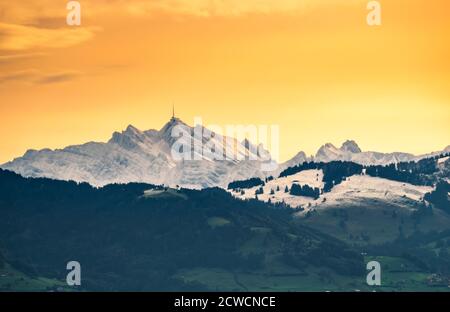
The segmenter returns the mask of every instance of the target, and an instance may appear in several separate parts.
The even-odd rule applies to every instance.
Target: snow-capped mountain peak
[[[261,171],[262,158],[260,153],[269,154],[262,147],[254,145],[248,140],[243,144],[234,139],[215,134],[200,125],[191,128],[179,118],[173,117],[159,130],[153,130],[142,131],[130,124],[123,132],[114,132],[110,140],[106,143],[88,143],[81,145],[69,146],[60,150],[52,150],[46,149],[38,151],[30,150],[23,156],[1,166],[4,169],[11,170],[27,177],[45,177],[63,180],[73,180],[79,182],[87,182],[96,186],[101,186],[112,183],[144,182],[155,184],[178,185],[190,188],[199,188],[216,186],[225,187],[232,181],[254,177],[265,177],[266,173]],[[174,159],[172,152],[173,144],[182,136],[191,136],[190,141],[194,143],[190,148],[193,157],[190,161]],[[236,154],[236,159],[215,158],[213,152],[208,153],[206,146],[219,153],[228,154]],[[200,150],[194,149],[196,143]]]
[[[112,183],[143,182],[173,186],[177,185],[188,188],[225,187],[231,182],[256,177],[264,178],[270,175],[275,177],[286,168],[295,166],[307,161],[328,162],[337,160],[354,162],[365,165],[381,165],[406,161],[416,161],[422,158],[442,154],[438,152],[420,156],[404,153],[363,152],[355,141],[348,140],[339,148],[330,143],[323,145],[318,151],[315,157],[308,157],[302,151],[273,171],[266,172],[262,167],[268,163],[272,163],[270,154],[261,144],[257,145],[246,139],[242,141],[215,133],[200,125],[191,128],[179,118],[173,117],[159,130],[154,129],[142,131],[130,124],[123,132],[114,132],[110,140],[105,143],[90,142],[55,150],[45,149],[39,150],[29,150],[22,156],[0,166],[3,169],[10,170],[27,177],[44,177],[62,180],[72,180],[78,182],[87,182],[95,186],[101,186]],[[172,148],[181,136],[188,136],[189,150],[186,154],[193,157],[190,159],[175,159]],[[450,152],[450,145],[443,152]]]
[[[140,144],[146,144],[147,139],[148,141],[147,135],[135,127],[130,124],[124,131],[120,132],[114,132],[111,138],[108,143],[120,145],[122,147],[128,150],[138,148]]]
[[[328,143],[319,148],[318,152],[316,154],[315,159],[319,161],[323,161],[325,162],[340,158],[342,156],[343,152],[332,144]]]
[[[357,143],[355,141],[351,140],[346,140],[342,145],[340,149],[341,150],[345,152],[354,153],[361,153],[362,151],[359,147]]]
[[[448,146],[444,149],[445,154],[446,153],[450,153],[450,145]]]
[[[356,142],[352,140],[346,140],[339,149],[330,143],[326,144],[319,149],[313,161],[319,162],[342,161],[350,161],[364,165],[384,165],[401,162],[416,161],[426,157],[435,156],[448,151],[450,152],[450,147],[443,151],[417,156],[412,154],[399,152],[387,153],[368,151],[361,151],[361,150]]]
[[[191,128],[189,126],[180,119],[176,117],[172,117],[159,131],[159,132],[161,135],[165,135],[166,134],[171,135],[172,130],[177,126],[187,127]]]
[[[128,125],[125,131],[124,131],[125,133],[136,134],[141,135],[142,133],[141,131],[132,125]]]

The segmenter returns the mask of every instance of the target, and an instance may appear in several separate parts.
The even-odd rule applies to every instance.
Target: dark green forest
[[[88,185],[44,179],[26,179],[8,171],[0,171],[0,249],[6,262],[13,267],[31,277],[44,277],[65,280],[67,262],[74,260],[81,262],[83,273],[82,289],[99,291],[118,290],[132,291],[139,290],[168,291],[183,290],[205,290],[205,285],[176,278],[177,272],[196,268],[224,270],[230,272],[264,272],[275,263],[301,271],[320,262],[320,267],[336,273],[351,276],[364,276],[363,258],[344,243],[310,228],[293,224],[291,210],[281,206],[269,206],[256,200],[244,201],[236,200],[222,189],[210,189],[201,191],[183,190],[168,190],[161,187],[143,184],[111,185],[98,189]],[[148,189],[155,192],[144,194]]]

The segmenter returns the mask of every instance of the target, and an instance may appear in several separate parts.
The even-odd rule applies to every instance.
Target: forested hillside
[[[177,190],[142,184],[112,185],[97,189],[88,185],[42,179],[26,179],[10,172],[0,171],[0,242],[6,252],[6,261],[16,269],[33,276],[41,276],[65,280],[67,262],[74,260],[81,263],[83,274],[82,289],[93,290],[179,290],[210,289],[200,280],[192,281],[182,273],[200,268],[207,271],[220,270],[232,274],[247,272],[258,275],[283,274],[295,276],[299,274],[313,274],[320,269],[351,277],[364,275],[364,264],[361,256],[343,243],[308,227],[295,225],[292,221],[292,211],[282,206],[270,206],[255,200],[246,201],[236,200],[222,189],[210,189],[201,191]],[[248,282],[248,287],[257,287]]]

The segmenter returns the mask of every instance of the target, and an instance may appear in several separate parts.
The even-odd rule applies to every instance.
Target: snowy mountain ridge
[[[339,149],[330,143],[323,145],[314,157],[307,157],[304,152],[300,152],[291,159],[278,165],[276,170],[267,172],[261,169],[263,165],[272,162],[270,154],[262,145],[255,146],[247,139],[241,141],[215,133],[200,125],[191,127],[178,118],[173,117],[159,130],[150,130],[142,131],[131,125],[121,132],[114,132],[107,143],[91,142],[54,150],[46,149],[38,150],[29,150],[22,156],[0,166],[0,168],[13,171],[26,177],[43,177],[61,180],[70,180],[89,183],[95,186],[102,186],[113,183],[122,183],[139,182],[198,189],[217,186],[225,189],[230,182],[257,177],[277,176],[284,170],[307,161],[326,162],[337,160],[350,161],[364,165],[381,165],[405,161],[414,161],[442,153],[438,152],[420,156],[404,153],[363,152],[355,141],[345,141]],[[212,143],[215,151],[207,153],[195,149],[184,151],[192,156],[192,160],[179,160],[174,158],[172,148],[177,141],[174,130],[191,138],[193,146]],[[213,153],[226,154],[231,151],[236,157],[232,159],[216,160]],[[193,134],[196,130],[212,133],[209,143],[203,137],[197,138]],[[450,153],[450,145],[444,150]]]
[[[228,159],[217,161],[209,155],[200,153],[194,149],[185,152],[192,153],[192,160],[175,160],[172,154],[172,147],[178,138],[173,136],[174,130],[181,131],[187,137],[198,140],[193,134],[196,127],[190,127],[178,118],[174,117],[159,130],[152,130],[142,131],[131,125],[121,132],[114,132],[110,140],[106,143],[91,142],[81,145],[76,145],[57,150],[43,149],[39,151],[29,150],[23,156],[5,164],[0,167],[4,169],[13,171],[27,177],[43,177],[61,180],[70,180],[78,182],[87,182],[95,186],[103,186],[107,184],[118,183],[141,182],[174,186],[178,185],[188,188],[202,188],[216,186],[225,187],[229,182],[254,176],[264,177],[265,175],[260,169],[261,165],[267,161],[268,153],[261,146],[255,147],[247,141],[239,142],[235,139],[215,134],[211,138],[217,150],[225,152],[232,150],[238,160]],[[201,144],[205,142],[192,142]]]
[[[317,198],[290,194],[290,190],[294,184],[301,185],[305,185],[322,190],[324,186],[322,170],[305,170],[288,176],[277,178],[268,181],[261,186],[257,186],[245,189],[245,188],[232,189],[228,190],[230,194],[239,199],[257,199],[264,202],[279,203],[283,203],[292,208],[303,208],[304,213],[314,209],[319,209],[329,207],[344,207],[350,205],[365,205],[367,200],[385,201],[398,206],[410,209],[412,202],[421,202],[425,194],[433,190],[433,187],[414,185],[382,178],[368,176],[364,174],[351,176],[328,192],[321,192]]]
[[[362,151],[354,140],[346,140],[339,149],[330,143],[325,144],[319,149],[314,158],[314,161],[319,162],[327,162],[340,160],[341,161],[349,161],[364,165],[385,165],[394,163],[414,161],[418,161],[421,159],[436,156],[450,151],[450,146],[441,151],[431,153],[417,156],[412,154],[399,152],[388,153],[384,153],[372,151]]]

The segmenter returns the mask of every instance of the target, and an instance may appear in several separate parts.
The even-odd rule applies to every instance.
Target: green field
[[[338,207],[330,207],[325,209],[317,210],[308,217],[301,217],[296,219],[300,223],[312,227],[346,242],[356,245],[364,246],[370,244],[382,244],[396,239],[401,236],[409,236],[416,232],[421,232],[425,233],[433,231],[441,231],[450,229],[450,215],[435,208],[432,214],[418,217],[414,215],[413,210],[393,204],[383,202],[366,200],[367,201],[358,206]]]
[[[382,286],[367,286],[365,276],[357,277],[351,277],[339,275],[331,271],[312,267],[306,268],[306,272],[292,270],[284,271],[271,270],[258,272],[244,272],[240,271],[234,272],[222,269],[200,268],[180,271],[174,276],[186,282],[191,282],[199,283],[205,286],[211,291],[270,291],[281,292],[285,291],[316,292],[330,291],[335,292],[373,291],[382,292],[411,292],[416,291],[435,292],[450,291],[450,287],[443,285],[433,285],[428,282],[432,274],[419,271],[415,266],[402,258],[386,257],[366,257],[367,261],[376,260],[380,262],[382,269]]]

